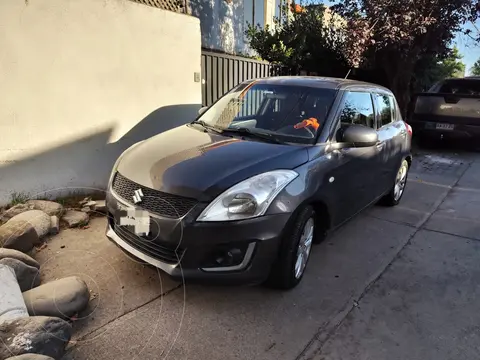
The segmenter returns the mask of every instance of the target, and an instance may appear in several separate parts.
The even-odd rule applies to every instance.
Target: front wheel
[[[401,164],[396,176],[394,185],[390,192],[382,199],[382,203],[387,206],[394,206],[398,205],[403,195],[406,186],[409,167],[408,161],[404,159]]]
[[[266,282],[266,286],[282,289],[290,289],[295,287],[301,280],[308,262],[315,233],[315,214],[312,207],[308,206],[299,211],[293,222],[285,231],[278,257],[271,269],[271,272]]]

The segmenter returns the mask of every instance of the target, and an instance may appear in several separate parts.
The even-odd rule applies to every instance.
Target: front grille
[[[120,238],[139,251],[151,257],[167,263],[174,264],[178,263],[181,259],[185,250],[171,245],[161,244],[143,238],[137,235],[131,230],[129,226],[120,226],[115,223],[113,226],[115,232]]]
[[[176,195],[166,193],[143,186],[128,179],[118,172],[117,171],[113,179],[112,188],[117,194],[130,204],[133,204],[133,198],[135,191],[141,189],[144,196],[138,206],[146,210],[164,217],[179,218],[188,213],[198,202],[194,199],[188,198]]]

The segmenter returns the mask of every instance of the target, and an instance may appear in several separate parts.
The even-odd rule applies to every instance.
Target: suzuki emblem
[[[141,189],[137,189],[139,190],[135,190],[133,197],[133,200],[134,204],[140,203],[141,202],[144,195]]]

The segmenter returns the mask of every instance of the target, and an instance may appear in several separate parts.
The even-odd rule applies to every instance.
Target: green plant
[[[476,61],[470,70],[471,74],[475,76],[480,76],[480,59]]]
[[[461,61],[463,57],[459,52],[457,48],[453,47],[452,49],[448,49],[444,54],[438,54],[436,53],[424,56],[417,62],[414,69],[414,73],[411,86],[412,92],[421,92],[426,91],[437,82],[446,78],[463,77],[465,72],[465,64]]]
[[[292,8],[297,10],[288,12],[284,8],[282,19],[275,19],[273,28],[267,25],[263,28],[257,25],[249,24],[245,34],[250,46],[261,58],[274,64],[279,64],[289,69],[294,73],[303,70],[329,76],[344,74],[349,65],[348,59],[345,55],[347,37],[346,31],[338,17],[332,16],[327,17],[326,7],[321,4],[311,4],[300,8],[292,3]]]
[[[14,206],[18,204],[22,204],[26,203],[29,199],[29,195],[23,192],[13,192],[11,196],[10,206]]]
[[[83,221],[79,223],[78,223],[77,227],[80,228],[86,227],[88,225],[89,221]]]

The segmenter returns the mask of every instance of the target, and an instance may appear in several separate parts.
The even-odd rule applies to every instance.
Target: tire
[[[406,187],[409,168],[408,160],[404,159],[401,164],[397,172],[394,185],[387,195],[384,196],[381,201],[381,204],[387,206],[395,206],[399,204],[401,199],[403,196]],[[399,186],[399,188],[396,187]]]
[[[274,288],[286,290],[291,289],[298,285],[303,277],[310,256],[312,243],[316,232],[315,213],[311,206],[306,206],[299,211],[293,221],[288,225],[284,232],[281,245],[278,256],[272,267],[270,274],[264,285]],[[299,251],[299,243],[308,237],[310,244],[304,244],[303,250],[304,262],[303,268],[298,272],[297,263]],[[308,232],[309,236],[304,236],[304,231]],[[311,227],[311,233],[307,229]]]

